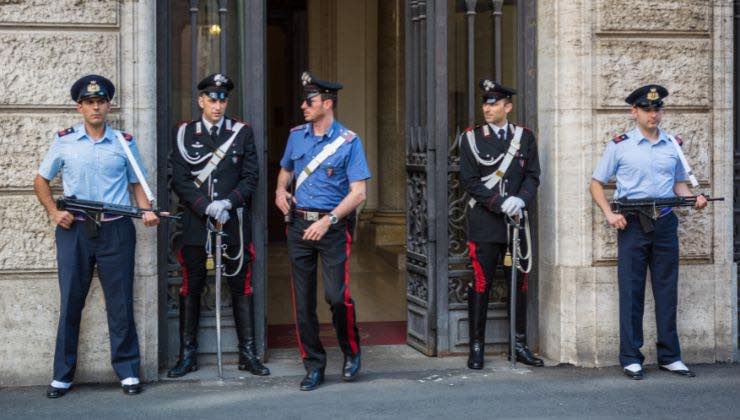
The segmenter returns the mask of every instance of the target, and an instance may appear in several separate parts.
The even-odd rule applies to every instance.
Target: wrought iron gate
[[[535,0],[438,0],[422,1],[407,0],[405,4],[406,96],[407,250],[406,254],[407,280],[407,343],[428,355],[444,354],[464,350],[467,340],[467,288],[471,275],[465,235],[466,197],[459,181],[458,137],[462,124],[473,125],[476,113],[476,72],[475,17],[490,12],[491,32],[495,35],[479,47],[491,51],[496,58],[484,72],[502,81],[501,53],[502,49],[501,33],[504,3],[516,9],[516,81],[520,100],[516,100],[517,120],[534,129],[536,107],[535,38]],[[507,339],[507,315],[505,309],[505,289],[502,284],[494,288],[494,296],[489,307],[490,328],[486,338],[492,343],[505,344]],[[530,275],[528,315],[528,337],[531,347],[537,348],[537,292],[535,268]],[[457,76],[456,52],[466,52],[465,86],[458,92],[451,84],[450,78]],[[455,26],[462,23],[467,36],[463,45],[455,44]],[[536,222],[533,233],[536,238]]]
[[[180,212],[181,208],[169,185],[170,170],[168,160],[172,145],[174,122],[181,119],[198,118],[200,114],[196,99],[197,95],[196,85],[201,78],[212,72],[223,72],[235,79],[237,88],[230,97],[228,114],[244,118],[253,128],[260,172],[258,188],[249,205],[252,213],[252,238],[256,251],[256,258],[252,267],[255,296],[255,323],[258,352],[264,356],[266,349],[265,335],[266,331],[266,226],[265,219],[267,203],[266,185],[265,104],[265,2],[261,0],[192,0],[185,2],[166,0],[157,2],[157,91],[158,101],[157,200],[159,206]],[[159,361],[162,368],[171,363],[177,354],[178,291],[182,281],[181,268],[175,257],[182,225],[161,224],[158,233],[159,315]],[[212,291],[213,281],[212,275],[203,293],[200,329],[200,353],[215,353],[215,304]],[[234,326],[227,286],[222,297],[224,336],[224,350],[230,352],[236,349],[235,335],[230,331]]]

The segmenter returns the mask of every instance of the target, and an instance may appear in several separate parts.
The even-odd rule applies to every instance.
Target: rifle
[[[610,203],[612,211],[619,214],[628,215],[637,215],[644,232],[647,233],[654,231],[654,221],[668,212],[668,209],[675,207],[694,207],[698,196],[687,196],[685,197],[655,198],[628,199],[624,198],[616,199]],[[704,196],[708,202],[719,201],[724,201],[724,197],[713,198],[708,196]]]
[[[95,201],[78,199],[73,196],[68,197],[59,197],[56,201],[57,210],[75,211],[82,213],[93,221],[98,225],[100,224],[100,216],[104,213],[134,218],[142,218],[144,212],[151,212],[163,219],[179,220],[181,216],[172,215],[163,210],[157,209],[144,209],[132,206],[105,203]]]

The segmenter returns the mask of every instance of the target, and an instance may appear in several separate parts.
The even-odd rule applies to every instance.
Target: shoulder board
[[[186,125],[190,123],[190,121],[184,120],[180,120],[182,121],[178,121],[175,125],[175,127],[181,127],[182,125]]]
[[[130,142],[133,138],[133,136],[131,134],[121,131],[121,133],[123,137],[125,140]]]
[[[351,142],[357,137],[356,133],[355,133],[350,130],[345,130],[341,135],[342,139],[343,137],[346,142]]]
[[[74,127],[70,127],[63,130],[58,131],[57,134],[59,137],[63,137],[70,134],[75,132],[75,131]]]
[[[613,138],[612,141],[617,144],[627,139],[628,137],[628,135],[627,134],[623,134]]]
[[[477,127],[475,126],[470,126],[466,128],[465,127],[464,132],[475,131],[473,130]]]
[[[251,127],[250,124],[243,120],[236,118],[229,118],[234,121],[232,122],[237,122],[242,124],[247,127]]]
[[[531,132],[533,131],[529,128],[525,126],[521,125],[515,125],[517,124],[513,125],[516,127],[520,127],[526,132]]]
[[[677,135],[674,136],[674,137],[677,143],[681,146],[683,145],[683,141],[681,137]]]
[[[298,131],[306,128],[306,124],[302,124],[297,126],[296,126],[290,129],[291,132]]]

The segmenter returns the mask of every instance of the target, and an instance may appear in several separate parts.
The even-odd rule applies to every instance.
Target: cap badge
[[[311,78],[308,72],[303,72],[301,76],[302,85],[305,86],[311,83]]]
[[[495,83],[490,80],[485,80],[483,83],[483,87],[485,91],[492,91],[496,87]]]
[[[224,76],[221,74],[216,74],[214,77],[214,81],[216,85],[220,87],[223,84],[228,82],[228,79]]]
[[[90,81],[87,87],[87,91],[91,93],[96,93],[100,91],[100,87],[95,80],[91,80],[93,81]]]
[[[659,95],[656,88],[651,88],[649,92],[648,92],[646,96],[647,100],[652,101],[656,101],[659,99]]]

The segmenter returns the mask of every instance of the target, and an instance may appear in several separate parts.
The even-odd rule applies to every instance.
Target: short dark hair
[[[322,101],[331,100],[332,100],[332,109],[336,108],[338,104],[338,97],[336,94],[326,93],[322,93],[320,94]]]

